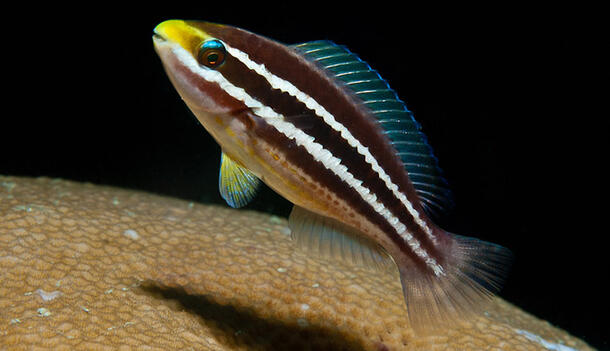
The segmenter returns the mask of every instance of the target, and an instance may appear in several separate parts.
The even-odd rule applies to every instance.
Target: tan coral
[[[416,336],[409,327],[398,277],[392,273],[382,274],[306,255],[292,246],[284,219],[258,213],[197,204],[144,193],[59,180],[0,177],[0,348],[19,349],[102,349],[215,350],[533,350],[561,349],[592,350],[585,343],[497,298],[480,318],[432,336]]]

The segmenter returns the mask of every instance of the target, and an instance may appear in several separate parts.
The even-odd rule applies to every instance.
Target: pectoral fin
[[[228,205],[234,208],[242,207],[249,203],[255,196],[262,182],[251,172],[233,160],[223,152],[221,155],[221,161],[219,177],[219,188],[221,195]]]

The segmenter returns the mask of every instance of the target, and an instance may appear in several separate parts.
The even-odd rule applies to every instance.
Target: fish
[[[172,19],[161,22],[153,30],[154,47],[171,82],[188,108],[222,149],[219,179],[220,194],[232,208],[243,207],[254,199],[262,182],[295,205],[288,219],[292,239],[299,248],[345,262],[381,270],[398,269],[406,308],[411,327],[419,331],[434,330],[479,313],[501,288],[512,259],[512,253],[503,246],[447,232],[433,221],[453,206],[452,194],[429,144],[413,114],[379,73],[348,48],[328,40],[320,40],[288,45],[234,26],[201,21]]]

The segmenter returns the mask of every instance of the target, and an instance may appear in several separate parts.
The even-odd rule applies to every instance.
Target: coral
[[[456,325],[435,335],[415,335],[409,326],[397,272],[383,274],[307,255],[293,247],[285,219],[254,212],[204,205],[140,192],[44,178],[0,177],[0,348],[17,349],[127,349],[268,350],[521,350],[592,350],[585,343],[497,298],[480,317]]]

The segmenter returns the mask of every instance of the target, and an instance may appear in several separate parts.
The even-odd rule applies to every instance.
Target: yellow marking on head
[[[204,41],[213,37],[211,35],[200,29],[191,25],[185,21],[181,20],[166,20],[155,27],[154,32],[166,40],[178,43],[180,45],[186,50],[193,53],[203,41]]]

